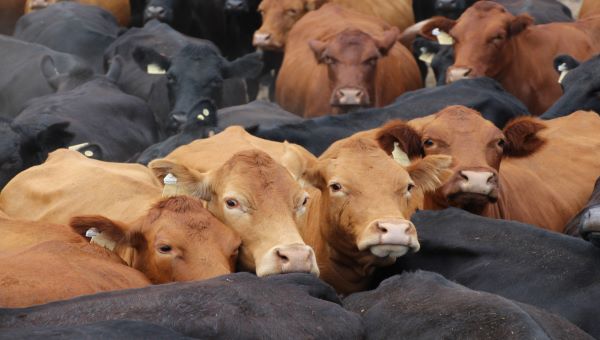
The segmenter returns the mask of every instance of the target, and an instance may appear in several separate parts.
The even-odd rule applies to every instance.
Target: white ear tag
[[[441,45],[453,45],[454,43],[453,39],[449,34],[445,32],[440,30],[439,28],[436,28],[432,30],[432,34],[437,37],[438,43]]]
[[[170,173],[168,173],[163,180],[164,184],[163,192],[162,193],[162,197],[168,197],[177,196],[178,194],[178,187],[177,183],[178,181],[176,177]]]
[[[210,111],[209,110],[205,108],[205,110],[204,108],[202,114],[207,117],[210,115]]]
[[[424,62],[428,65],[431,65],[433,59],[435,55],[436,54],[428,52],[425,47],[421,47],[420,52],[421,52],[418,59]]]
[[[86,142],[87,143],[83,143],[75,145],[69,146],[68,149],[74,151],[78,151],[84,147],[88,146],[90,144]]]
[[[561,84],[565,77],[569,72],[570,71],[567,67],[566,63],[562,63],[557,68],[560,73],[561,71],[558,81],[558,83]]]
[[[86,231],[85,236],[87,238],[91,238],[100,234],[99,230],[96,228],[91,228]]]
[[[89,158],[92,157],[93,157],[94,154],[93,151],[89,150],[86,150],[84,153],[85,156]]]
[[[165,74],[166,72],[166,70],[161,67],[157,64],[148,64],[147,67],[147,73],[153,75],[158,75]]]
[[[200,114],[197,115],[197,120],[204,120],[205,119],[204,115]]]
[[[394,142],[394,148],[392,152],[392,156],[395,161],[401,165],[406,167],[410,165],[410,160],[405,152],[402,151],[399,147],[399,146],[398,142]]]

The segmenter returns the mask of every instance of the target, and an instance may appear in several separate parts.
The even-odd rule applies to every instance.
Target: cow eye
[[[428,139],[424,141],[423,144],[424,147],[432,147],[434,144],[433,140],[429,139]]]
[[[500,139],[497,144],[500,148],[503,148],[504,147],[506,142],[505,141],[504,139]]]
[[[298,11],[294,9],[288,9],[286,12],[287,15],[292,16],[296,16],[298,13]]]
[[[227,208],[232,209],[239,207],[239,202],[235,199],[228,199],[225,201]]]
[[[336,63],[336,60],[333,58],[329,56],[325,56],[324,59],[323,58],[325,64],[327,64],[331,65]]]
[[[172,248],[170,245],[161,245],[159,248],[159,252],[165,254],[171,252]]]
[[[342,190],[342,185],[338,183],[333,183],[328,186],[330,187],[332,192],[338,192]]]
[[[365,61],[365,64],[372,66],[375,66],[377,64],[378,58],[376,57],[372,57],[374,58],[371,58]]]
[[[411,183],[410,182],[407,186],[407,189],[406,189],[409,194],[413,189],[414,189],[415,185]]]

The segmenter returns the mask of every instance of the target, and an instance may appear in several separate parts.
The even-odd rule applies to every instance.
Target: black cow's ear
[[[245,55],[237,59],[230,62],[229,61],[225,61],[223,69],[223,78],[255,78],[259,75],[263,68],[262,56],[262,52],[254,52]]]
[[[518,34],[525,30],[528,27],[534,24],[534,19],[528,14],[521,14],[517,16],[513,19],[513,20],[509,25],[508,32],[509,36],[513,36]]]
[[[43,55],[40,66],[42,73],[52,88],[58,89],[60,73],[58,71],[55,65],[53,58],[49,55]]]
[[[98,144],[90,143],[85,143],[85,145],[80,147],[76,151],[82,154],[86,157],[92,159],[100,160],[104,160],[104,157],[102,149]]]
[[[158,52],[152,48],[141,46],[135,48],[132,55],[135,61],[140,68],[145,72],[149,74],[163,74],[167,71],[170,66],[171,62],[169,58],[162,55]]]
[[[580,63],[575,59],[572,56],[564,54],[566,55],[560,55],[555,58],[553,62],[555,71],[559,73],[559,74],[565,71],[569,71],[574,69],[580,65]]]
[[[115,83],[117,82],[121,74],[123,62],[123,60],[121,56],[117,55],[110,60],[110,65],[108,70],[106,74],[106,77],[111,81]]]
[[[412,50],[419,55],[425,53],[430,53],[435,54],[439,52],[440,48],[440,44],[436,41],[429,40],[422,37],[416,37],[412,44]]]
[[[376,135],[376,139],[380,147],[391,156],[397,142],[399,148],[411,159],[424,156],[424,151],[421,144],[421,138],[417,131],[404,122],[399,120],[391,121],[380,128]]]
[[[67,147],[71,142],[75,136],[75,135],[67,130],[70,124],[69,122],[58,122],[50,125],[46,128],[38,133],[36,137],[36,142],[38,149],[44,153],[48,153],[57,149]]]

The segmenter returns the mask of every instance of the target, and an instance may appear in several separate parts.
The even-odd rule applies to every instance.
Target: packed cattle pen
[[[0,340],[42,339],[600,339],[600,0],[0,0]]]

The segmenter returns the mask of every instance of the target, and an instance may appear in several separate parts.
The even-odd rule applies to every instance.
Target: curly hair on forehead
[[[160,218],[165,211],[190,217],[196,213],[205,212],[206,210],[200,200],[190,196],[183,196],[175,196],[166,198],[159,201],[150,208],[147,216],[145,222],[151,224]]]

